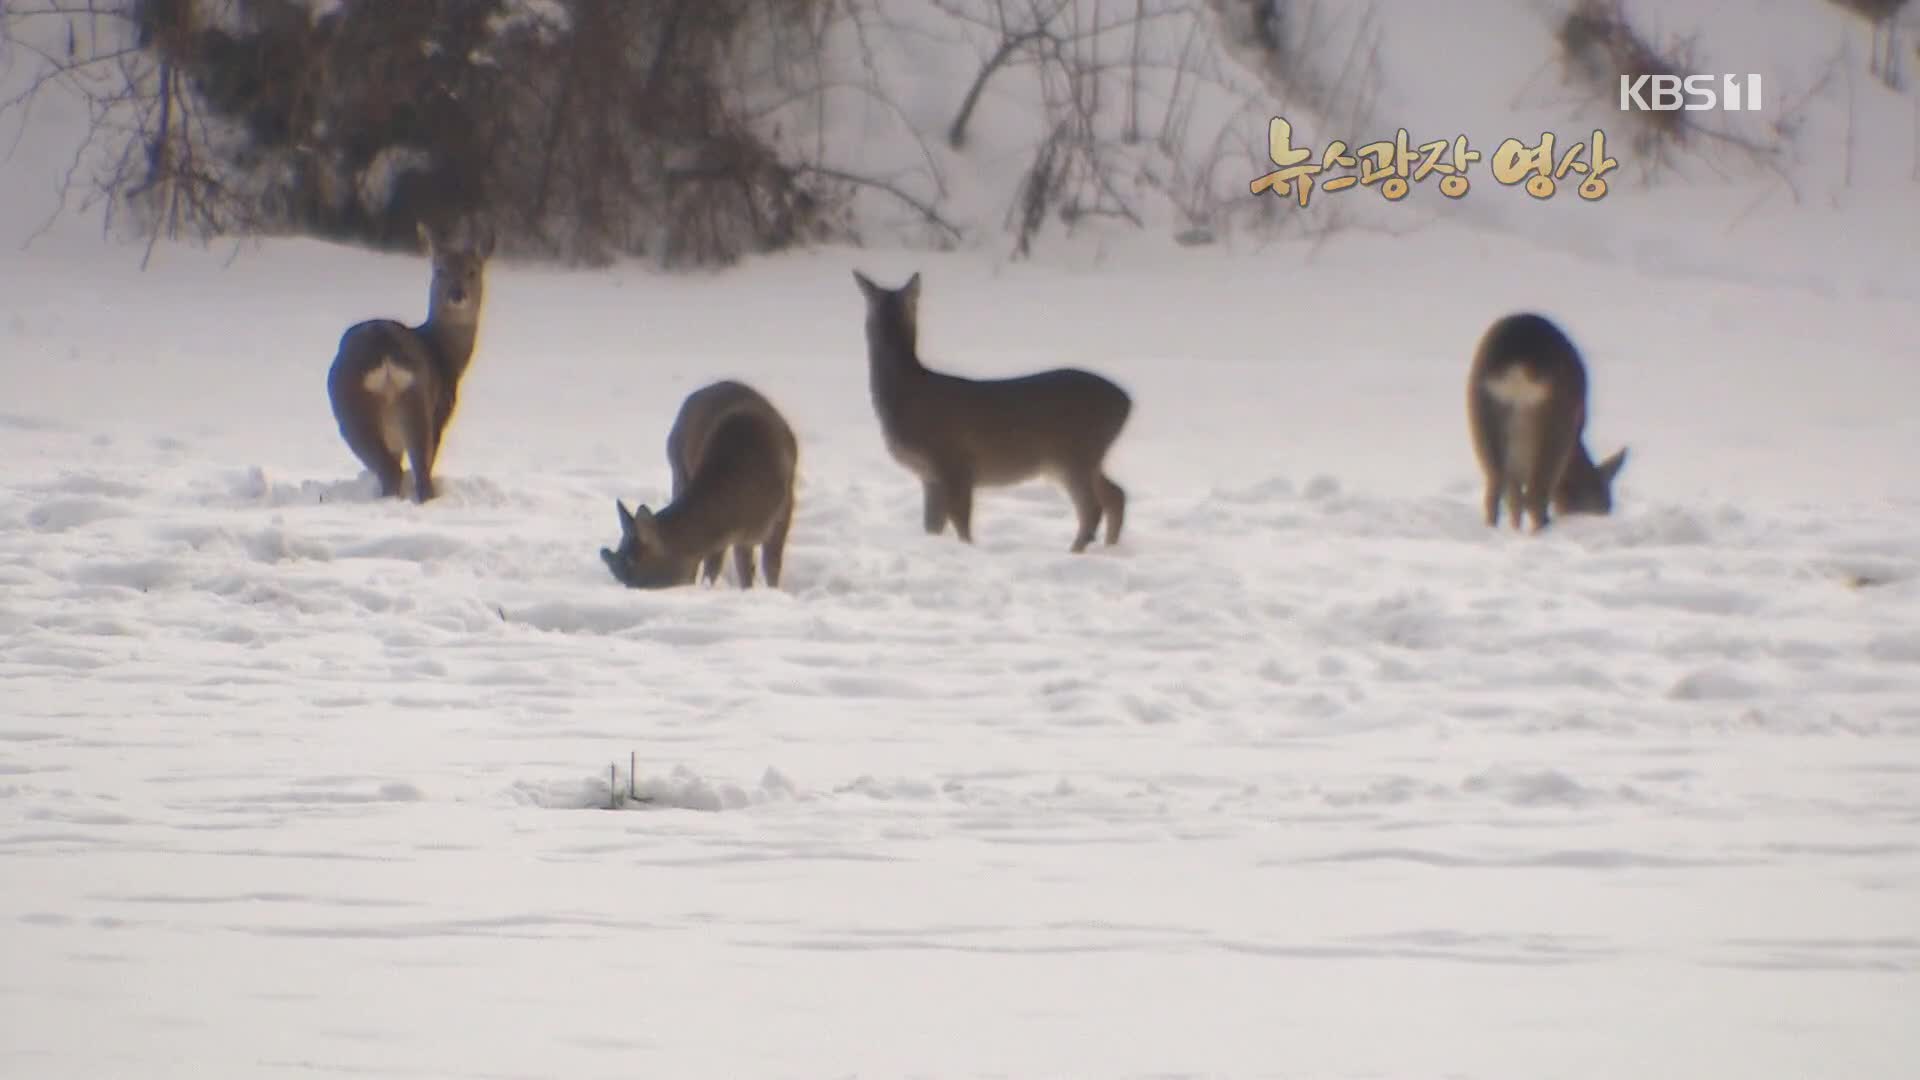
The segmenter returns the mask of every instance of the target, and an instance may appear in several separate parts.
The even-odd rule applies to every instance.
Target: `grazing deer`
[[[403,456],[412,468],[415,499],[421,503],[434,497],[432,472],[441,442],[455,409],[458,385],[470,364],[483,301],[484,264],[493,251],[494,237],[490,226],[477,238],[453,246],[424,224],[418,231],[431,262],[432,272],[427,319],[415,328],[391,319],[373,319],[351,326],[343,335],[327,379],[329,396],[338,427],[349,448],[378,479],[382,497],[401,495]]]
[[[1521,313],[1503,317],[1487,330],[1479,343],[1469,374],[1468,413],[1475,450],[1486,480],[1485,516],[1488,526],[1498,525],[1501,501],[1505,498],[1513,528],[1521,528],[1523,510],[1531,515],[1536,533],[1549,524],[1549,502],[1554,512],[1566,514],[1606,514],[1612,512],[1611,484],[1626,460],[1626,447],[1595,465],[1583,442],[1589,380],[1577,350],[1557,326],[1537,314]]]
[[[796,436],[778,410],[760,393],[741,382],[720,380],[687,396],[665,443],[673,481],[670,502],[656,513],[643,504],[631,512],[616,498],[622,540],[618,550],[602,548],[599,554],[617,581],[631,588],[662,588],[693,583],[702,566],[708,585],[719,578],[726,550],[731,547],[740,588],[753,586],[753,545],[760,544],[762,565],[768,586],[779,586],[784,552],[794,510],[794,482],[798,451]]]
[[[937,536],[950,521],[959,539],[970,544],[972,500],[975,486],[1006,486],[1045,475],[1063,486],[1074,504],[1079,526],[1070,551],[1081,554],[1092,541],[1104,515],[1106,544],[1116,544],[1123,525],[1127,494],[1103,472],[1104,459],[1130,414],[1131,396],[1110,380],[1085,370],[1061,368],[1013,378],[977,380],[930,370],[918,358],[916,340],[920,275],[916,272],[899,290],[882,288],[856,269],[854,277],[866,299],[871,398],[890,454],[924,484],[924,529]]]

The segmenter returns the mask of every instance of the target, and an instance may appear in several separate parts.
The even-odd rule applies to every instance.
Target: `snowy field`
[[[71,227],[0,260],[0,1077],[606,1077],[665,1076],[1910,1077],[1920,1068],[1920,363],[1920,223],[1912,186],[1742,214],[1745,199],[1677,191],[1543,205],[1483,181],[1451,222],[1302,246],[1176,248],[1155,237],[1090,239],[1014,265],[992,253],[825,249],[698,276],[494,266],[479,345],[428,506],[379,500],[335,432],[322,385],[340,330],[359,317],[421,314],[424,263],[303,241],[161,254],[159,272]],[[977,496],[974,547],[921,534],[919,486],[885,454],[868,399],[856,266],[888,286],[922,271],[921,347],[933,366],[979,376],[1088,365],[1126,385],[1137,405],[1109,466],[1131,498],[1123,543],[1073,557],[1067,499],[1041,483]],[[686,393],[724,376],[755,384],[785,412],[801,439],[799,506],[782,589],[622,590],[595,554],[618,536],[613,501],[665,503],[665,430]],[[1485,528],[1465,422],[1464,373],[1475,338],[1495,317],[1526,307],[1561,319],[1590,363],[1593,454],[1631,447],[1609,519],[1564,519],[1542,537]]]

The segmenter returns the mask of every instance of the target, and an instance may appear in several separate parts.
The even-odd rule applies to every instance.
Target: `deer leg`
[[[739,543],[732,548],[736,575],[741,589],[749,589],[753,586],[755,573],[752,545]]]
[[[1516,531],[1523,529],[1524,516],[1536,492],[1532,486],[1546,447],[1551,425],[1538,408],[1510,410],[1497,439],[1502,456],[1499,460],[1498,471],[1503,479],[1505,498],[1511,526]]]
[[[1585,416],[1583,403],[1575,402],[1563,406],[1552,419],[1544,423],[1539,431],[1536,452],[1529,465],[1527,481],[1530,514],[1533,518],[1535,532],[1542,530],[1550,523],[1550,508],[1554,494],[1558,491],[1569,464],[1580,442]]]
[[[406,450],[413,473],[416,502],[424,503],[435,497],[432,473],[436,452],[432,416],[423,394],[396,403],[396,407],[404,409],[403,429],[407,445]]]
[[[400,495],[403,471],[401,459],[387,447],[377,420],[378,407],[359,403],[359,407],[348,408],[339,418],[339,431],[354,455],[377,479],[382,498]]]
[[[763,542],[761,548],[763,574],[769,587],[778,589],[783,568],[784,550],[791,525],[794,508],[790,500],[781,516]]]
[[[1066,487],[1076,512],[1078,528],[1070,549],[1071,553],[1082,553],[1095,537],[1102,513],[1102,509],[1093,476],[1087,472],[1068,473]]]
[[[973,478],[962,470],[955,469],[942,476],[939,483],[945,494],[945,517],[953,523],[956,534],[962,542],[972,544],[971,515],[973,495]]]
[[[375,452],[373,461],[367,463],[376,476],[382,497],[400,497],[404,473],[402,461],[399,457],[386,452],[384,448]]]
[[[1121,533],[1127,500],[1125,490],[1100,471],[1096,476],[1096,493],[1105,512],[1106,520],[1105,543],[1110,546],[1117,543]]]
[[[1505,474],[1506,448],[1501,429],[1500,405],[1483,389],[1477,385],[1470,390],[1468,398],[1468,418],[1473,447],[1485,479],[1484,516],[1488,527],[1498,527],[1502,497],[1506,484]]]
[[[1489,473],[1485,484],[1484,505],[1484,515],[1486,523],[1489,527],[1498,527],[1504,484],[1503,479],[1495,473]]]
[[[923,521],[925,531],[930,535],[940,535],[944,530],[947,519],[946,493],[938,482],[926,479],[923,483],[924,494]]]
[[[720,576],[722,571],[727,550],[723,547],[705,557],[704,564],[701,568],[705,583],[710,586],[714,584]]]
[[[1551,521],[1549,498],[1530,489],[1527,494],[1526,510],[1533,523],[1532,531],[1537,533],[1545,529]]]

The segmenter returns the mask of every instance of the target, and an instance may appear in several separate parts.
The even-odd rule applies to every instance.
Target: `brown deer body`
[[[1487,524],[1496,527],[1504,498],[1513,528],[1521,529],[1523,511],[1532,517],[1535,532],[1550,522],[1549,506],[1559,514],[1608,514],[1612,509],[1611,484],[1626,459],[1625,447],[1595,465],[1582,440],[1587,413],[1588,377],[1578,351],[1558,327],[1540,315],[1519,312],[1496,321],[1481,337],[1467,380],[1469,423],[1476,454],[1486,480],[1484,511]]]
[[[432,473],[443,436],[456,407],[458,386],[469,365],[475,345],[483,299],[485,261],[493,250],[493,234],[489,229],[476,242],[449,247],[424,226],[419,232],[431,261],[432,273],[427,320],[415,327],[390,319],[372,319],[353,325],[343,335],[328,376],[329,399],[341,434],[354,455],[377,477],[382,497],[401,495],[403,459],[412,467],[415,500],[423,502],[434,497]]]
[[[890,455],[920,479],[924,490],[924,528],[937,536],[950,521],[961,541],[972,543],[971,516],[975,487],[1011,485],[1044,476],[1062,485],[1074,504],[1079,524],[1070,551],[1084,552],[1105,517],[1107,545],[1118,541],[1124,521],[1127,494],[1104,473],[1104,459],[1131,413],[1131,397],[1111,380],[1081,369],[1061,368],[1013,378],[977,380],[929,370],[917,354],[918,272],[897,290],[884,289],[856,270],[853,275],[866,298],[871,397]]]
[[[617,581],[631,588],[663,588],[693,583],[703,564],[708,584],[718,579],[726,552],[731,548],[740,588],[751,588],[754,579],[753,545],[760,544],[762,566],[768,586],[778,587],[795,503],[794,488],[798,443],[787,421],[763,395],[741,382],[716,381],[686,397],[665,444],[673,482],[670,502],[656,513],[643,504],[631,512],[616,499],[622,538],[618,550],[602,548],[599,554]]]

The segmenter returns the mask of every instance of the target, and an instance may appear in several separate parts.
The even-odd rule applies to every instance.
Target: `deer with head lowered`
[[[354,454],[377,478],[382,497],[402,495],[403,459],[412,469],[414,499],[422,503],[435,496],[432,472],[443,437],[456,407],[458,386],[469,365],[475,345],[483,298],[484,266],[494,247],[491,228],[458,244],[448,244],[436,231],[422,224],[419,231],[432,267],[427,319],[414,327],[392,319],[372,319],[353,325],[343,335],[328,376],[329,399],[341,434]]]
[[[1604,515],[1612,512],[1611,484],[1626,461],[1626,447],[1595,464],[1584,445],[1589,376],[1575,346],[1553,322],[1535,313],[1517,313],[1499,319],[1482,336],[1471,365],[1468,382],[1468,415],[1475,452],[1486,480],[1484,510],[1487,526],[1497,526],[1504,498],[1513,528],[1522,528],[1523,512],[1531,516],[1535,532],[1548,526],[1551,513]]]
[[[795,503],[794,486],[798,450],[796,437],[782,415],[762,394],[741,382],[725,380],[701,388],[685,398],[665,444],[672,478],[670,502],[656,513],[643,504],[631,512],[616,498],[622,540],[618,549],[601,548],[600,556],[617,581],[631,588],[660,588],[692,584],[702,568],[708,585],[718,580],[727,550],[732,549],[737,580],[742,589],[754,585],[753,545],[760,544],[762,566],[768,586],[778,588]]]
[[[871,399],[891,456],[920,479],[924,494],[924,527],[929,534],[939,535],[950,521],[961,541],[972,543],[972,504],[975,487],[1012,485],[1045,475],[1065,488],[1076,510],[1078,526],[1070,551],[1084,553],[1105,518],[1105,543],[1116,544],[1124,523],[1126,492],[1104,473],[1104,459],[1131,413],[1131,396],[1112,381],[1086,370],[1061,368],[1013,378],[973,379],[927,369],[917,352],[918,272],[898,289],[883,288],[856,269],[854,277],[865,298]]]

